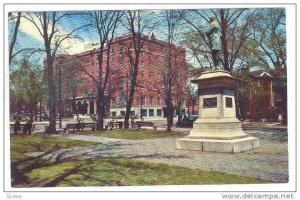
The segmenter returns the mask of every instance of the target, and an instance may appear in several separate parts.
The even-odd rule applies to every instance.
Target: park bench
[[[110,121],[112,122],[108,122],[108,127],[109,129],[113,129],[116,128],[117,130],[117,128],[121,129],[123,126],[123,122],[119,121]]]
[[[66,123],[66,128],[64,129],[64,133],[69,132],[70,129],[74,130],[72,131],[74,132],[79,131],[83,131],[83,129],[87,128],[91,128],[93,132],[94,130],[95,132],[96,127],[96,123],[68,123],[67,125]]]
[[[96,123],[82,123],[83,125],[83,129],[87,128],[91,128],[93,132],[94,131],[96,130]]]
[[[154,126],[156,125],[152,122],[138,121],[136,123],[138,128],[140,129],[142,127],[154,127],[152,128],[156,130],[157,128],[157,126]]]
[[[10,132],[13,133],[14,133],[14,129],[15,125],[14,124],[10,124]],[[20,130],[17,131],[23,133],[23,129],[25,124],[20,124]],[[35,124],[32,124],[32,128],[30,133],[32,134],[33,133],[35,128]]]

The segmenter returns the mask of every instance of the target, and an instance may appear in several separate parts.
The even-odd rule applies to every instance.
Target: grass
[[[52,149],[62,149],[80,146],[84,146],[89,145],[98,144],[100,143],[88,142],[84,141],[72,140],[67,138],[49,137],[43,137],[45,136],[34,134],[36,135],[15,135],[11,134],[10,138],[11,148],[11,155],[12,159],[19,159],[27,157],[23,154],[25,153],[32,152],[44,152],[49,151]]]
[[[178,135],[178,133],[176,132],[168,131],[170,132],[158,130],[144,129],[127,129],[129,130],[123,129],[115,129],[117,130],[105,131],[86,131],[81,134],[100,136],[112,138],[123,139],[136,140],[149,139],[158,138],[169,137]]]
[[[201,170],[175,166],[139,161],[127,158],[100,158],[78,159],[77,157],[67,158],[60,157],[60,159],[46,160],[41,157],[28,157],[23,153],[41,151],[46,152],[42,155],[46,155],[60,149],[95,144],[95,143],[72,140],[66,138],[44,137],[39,135],[25,136],[17,136],[11,135],[11,154],[12,158],[11,167],[12,187],[59,187],[82,186],[132,186],[155,185],[189,185],[212,184],[240,184],[263,183],[270,183],[270,181],[251,177],[232,175],[224,173]],[[118,134],[118,131],[111,131],[110,133]]]
[[[132,186],[155,185],[188,185],[211,184],[239,184],[262,183],[269,183],[270,181],[250,177],[233,175],[217,172],[213,172],[174,166],[137,161],[125,158],[101,158],[99,159],[89,159],[57,164],[47,167],[36,169],[27,174],[29,182],[33,183],[32,187],[55,186],[65,187],[74,186]]]

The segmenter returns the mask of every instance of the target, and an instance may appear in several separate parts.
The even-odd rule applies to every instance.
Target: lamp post
[[[140,114],[141,122],[143,118],[142,113],[143,115],[142,108],[142,93],[141,91],[140,98],[140,111],[141,109]]]
[[[39,103],[40,116],[39,114],[40,121],[42,121],[42,116],[41,118],[42,112],[41,114],[42,110],[42,98]]]
[[[61,70],[59,67],[59,127],[61,130],[62,126],[62,110],[61,95]]]

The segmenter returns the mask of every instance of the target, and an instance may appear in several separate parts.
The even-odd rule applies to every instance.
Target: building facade
[[[164,116],[165,98],[166,78],[172,78],[172,101],[174,108],[180,109],[181,112],[187,112],[187,107],[186,82],[189,76],[185,53],[184,49],[174,45],[170,45],[158,39],[157,40],[153,34],[149,37],[144,35],[140,37],[143,42],[139,57],[136,87],[131,112],[131,114],[137,117],[155,118]],[[100,74],[99,72],[98,61],[99,48],[93,48],[81,53],[73,55],[62,55],[56,58],[55,63],[55,74],[57,84],[56,87],[58,103],[60,102],[64,116],[77,113],[90,114],[96,114],[97,110],[96,98],[97,96],[97,88],[100,84],[98,78]],[[107,85],[105,92],[105,105],[107,117],[121,117],[125,116],[126,105],[129,94],[131,79],[130,56],[134,56],[132,45],[132,36],[128,33],[114,39],[109,49],[106,46],[103,51],[102,80],[104,80],[105,72],[109,70]],[[167,73],[170,66],[171,68],[171,74]],[[169,55],[168,49],[172,49]],[[174,109],[174,115],[177,113]]]

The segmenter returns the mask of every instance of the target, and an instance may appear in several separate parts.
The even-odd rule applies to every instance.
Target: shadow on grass
[[[62,187],[71,186],[102,186],[147,185],[161,185],[184,184],[206,184],[239,183],[265,183],[269,181],[248,177],[229,175],[222,173],[197,170],[163,164],[158,164],[133,160],[140,158],[167,159],[176,159],[186,157],[181,155],[170,155],[155,153],[149,153],[145,155],[134,152],[130,153],[122,152],[125,146],[130,149],[130,144],[113,143],[90,146],[88,148],[74,149],[72,145],[67,143],[63,145],[57,144],[45,150],[45,144],[32,144],[31,149],[41,151],[33,157],[26,157],[13,160],[11,164],[12,172],[12,187],[54,187],[58,186]],[[116,155],[120,153],[119,157],[111,157]]]
[[[12,178],[11,185],[14,187],[30,186],[32,184],[30,180],[27,175],[31,172],[38,169],[50,167],[55,165],[73,160],[78,156],[87,156],[87,154],[92,152],[73,155],[71,156],[67,154],[72,150],[67,148],[75,147],[70,144],[65,143],[63,149],[59,144],[55,144],[52,148],[45,150],[44,144],[30,144],[30,148],[36,150],[38,154],[33,156],[24,156],[18,159],[11,159],[11,180]],[[62,177],[66,176],[68,173],[72,173],[76,171],[75,169],[66,172],[66,174],[62,174]],[[53,180],[52,184],[48,183],[46,184],[54,185],[56,181]],[[44,159],[49,158],[51,159]]]

